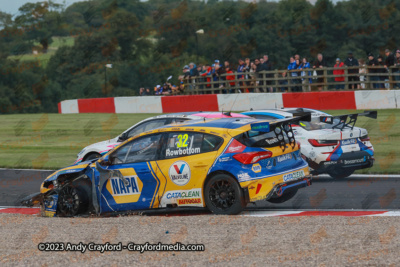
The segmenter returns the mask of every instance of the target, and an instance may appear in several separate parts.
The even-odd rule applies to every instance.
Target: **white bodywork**
[[[300,143],[302,156],[306,159],[309,164],[311,169],[314,169],[318,173],[324,173],[329,172],[334,167],[349,167],[356,169],[367,166],[367,163],[373,162],[374,151],[371,143],[369,140],[367,130],[359,127],[339,129],[332,129],[333,124],[324,123],[319,121],[321,116],[332,116],[328,114],[317,110],[303,108],[302,111],[307,112],[311,112],[312,118],[311,122],[301,122],[300,125],[292,125],[293,130],[296,140]],[[296,112],[299,113],[299,109],[295,108],[282,108],[284,109],[261,110],[244,112],[246,115],[258,118],[263,118],[263,115],[272,117],[275,115],[281,119],[286,118],[292,118]]]

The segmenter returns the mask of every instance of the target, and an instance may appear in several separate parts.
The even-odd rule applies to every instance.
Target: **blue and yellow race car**
[[[241,118],[226,118],[194,121],[166,126],[140,134],[125,141],[99,159],[74,165],[57,171],[44,180],[38,193],[22,202],[29,206],[40,203],[45,216],[75,216],[81,214],[94,214],[98,215],[167,208],[195,207],[206,208],[217,214],[238,214],[246,207],[247,203],[266,199],[271,202],[278,203],[292,198],[299,188],[311,185],[308,164],[301,158],[299,145],[295,140],[290,124],[294,121],[305,118],[295,118],[271,122],[264,120]]]

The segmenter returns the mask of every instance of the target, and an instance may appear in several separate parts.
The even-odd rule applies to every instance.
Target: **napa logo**
[[[121,179],[117,178],[111,178],[110,181],[111,187],[111,191],[113,196],[121,196],[132,195],[136,195],[141,193],[138,185],[137,178],[137,176],[134,176],[130,177],[125,177],[125,178],[128,182],[127,186],[124,183]]]
[[[170,166],[169,173],[169,177],[172,181],[174,183],[177,185],[181,186],[185,185],[190,181],[191,175],[191,171],[189,166],[186,162],[182,161],[178,161],[174,163]]]
[[[258,164],[254,164],[252,167],[252,171],[256,173],[262,172],[261,171],[261,165],[257,163]]]

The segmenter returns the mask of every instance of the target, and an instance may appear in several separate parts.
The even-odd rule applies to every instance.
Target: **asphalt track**
[[[374,210],[382,209],[386,210],[399,209],[400,205],[400,176],[388,176],[383,175],[373,176],[354,175],[348,178],[339,180],[335,180],[326,176],[314,177],[313,185],[307,188],[300,189],[294,198],[282,204],[273,204],[266,201],[261,201],[254,204],[249,204],[247,208],[249,210],[257,209],[268,210],[349,210],[353,209]],[[19,200],[28,195],[39,191],[40,183],[54,171],[36,170],[24,170],[0,169],[0,206],[19,206]]]

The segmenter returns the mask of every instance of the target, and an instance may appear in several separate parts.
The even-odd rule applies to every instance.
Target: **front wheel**
[[[89,202],[89,198],[86,192],[83,187],[74,185],[65,185],[60,191],[58,199],[58,215],[64,217],[71,217],[83,213],[88,210]]]
[[[205,201],[207,208],[212,212],[216,214],[230,215],[239,214],[246,206],[246,202],[244,198],[244,194],[242,189],[236,180],[232,177],[228,175],[224,174],[219,174],[214,176],[210,179],[206,183],[204,191]]]
[[[331,170],[327,173],[333,178],[338,179],[346,178],[350,176],[354,173],[355,170],[353,169],[337,168],[335,168]]]
[[[292,191],[284,192],[282,196],[278,197],[272,197],[266,201],[276,204],[283,203],[291,199],[296,195],[297,191],[298,190],[290,190]]]

